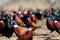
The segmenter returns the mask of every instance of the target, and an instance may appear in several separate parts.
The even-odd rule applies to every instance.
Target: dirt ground
[[[50,31],[47,29],[46,24],[46,19],[42,20],[38,20],[37,23],[39,25],[41,25],[41,27],[35,30],[34,33],[35,33],[33,37],[33,40],[60,40],[60,36],[55,30],[54,32],[50,34]],[[18,40],[18,38],[15,34],[14,32],[11,38],[4,37],[6,36],[1,36],[1,33],[0,36],[0,40]]]

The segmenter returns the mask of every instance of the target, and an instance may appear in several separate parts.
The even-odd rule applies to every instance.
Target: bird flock
[[[34,32],[33,34],[33,32],[34,30],[40,27],[40,25],[37,25],[36,22],[38,20],[42,20],[46,19],[46,25],[48,29],[52,32],[55,31],[59,33],[60,35],[60,9],[59,8],[53,9],[55,8],[47,8],[49,9],[44,9],[43,11],[39,9],[34,10],[32,9],[18,9],[18,11],[13,11],[15,10],[10,11],[6,10],[0,10],[0,33],[1,33],[6,36],[8,37],[12,37],[11,36],[14,31],[19,38],[20,36],[22,40],[32,40]]]

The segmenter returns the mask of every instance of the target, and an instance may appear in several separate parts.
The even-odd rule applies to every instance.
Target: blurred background
[[[0,9],[4,9],[5,11],[5,9],[12,10],[17,10],[19,8],[28,8],[37,9],[35,8],[44,9],[50,7],[54,7],[55,8],[60,7],[59,3],[60,5],[60,0],[0,0]]]

